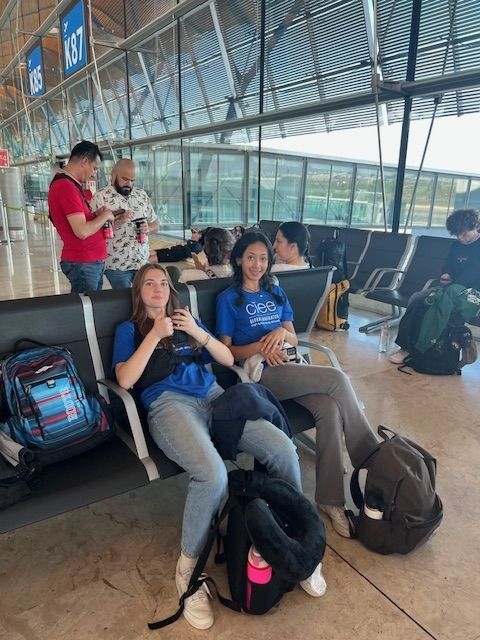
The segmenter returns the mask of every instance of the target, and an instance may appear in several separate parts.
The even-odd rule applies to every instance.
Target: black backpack
[[[387,428],[379,425],[378,433],[384,439],[365,460],[354,470],[350,485],[352,497],[359,510],[359,515],[353,519],[356,536],[368,549],[383,554],[399,553],[406,554],[428,540],[440,524],[443,516],[442,503],[435,490],[436,461],[426,450],[403,436],[399,435]],[[357,478],[361,469],[368,469],[363,495]]]
[[[258,615],[265,613],[278,603],[286,592],[292,590],[296,584],[310,576],[323,558],[326,544],[324,524],[308,499],[285,481],[268,477],[265,472],[237,469],[229,472],[229,497],[221,513],[212,524],[207,541],[193,572],[187,592],[181,596],[177,612],[168,618],[148,625],[150,629],[162,628],[177,620],[183,612],[184,599],[194,594],[204,581],[214,588],[221,604],[235,611]],[[200,577],[216,538],[218,543],[215,559],[216,564],[226,563],[231,599],[221,597],[212,578]],[[263,558],[272,568],[272,577],[265,585],[249,581],[247,577],[247,555],[253,544]],[[228,515],[227,532],[225,536],[220,535],[219,526]],[[223,552],[219,551],[223,542]]]
[[[410,367],[420,373],[435,375],[446,375],[461,374],[460,356],[473,342],[473,337],[469,328],[463,324],[459,326],[447,326],[441,334],[433,346],[423,352],[412,346],[411,350],[403,363],[399,368],[403,373],[405,367]]]
[[[324,239],[319,245],[315,258],[315,266],[335,266],[336,270],[333,274],[332,282],[336,283],[348,278],[346,247],[345,243],[338,239],[338,229],[335,229],[333,237]]]

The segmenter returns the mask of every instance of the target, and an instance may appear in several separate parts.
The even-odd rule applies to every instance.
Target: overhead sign
[[[68,11],[61,16],[61,26],[64,76],[68,77],[88,64],[87,63],[86,31],[85,26],[85,16],[83,0],[79,0]]]
[[[45,93],[44,68],[43,63],[42,48],[40,43],[35,46],[26,54],[27,71],[28,75],[28,82],[30,94],[33,97],[41,96]]]
[[[0,168],[9,168],[10,165],[9,160],[9,153],[7,149],[0,149]]]

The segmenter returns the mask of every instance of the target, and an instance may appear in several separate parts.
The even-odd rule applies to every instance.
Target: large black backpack
[[[338,239],[338,229],[335,229],[333,237],[324,239],[319,245],[317,249],[314,262],[316,266],[335,266],[336,270],[333,274],[332,282],[336,283],[348,278],[346,247],[345,243]]]
[[[220,515],[212,524],[207,541],[193,572],[187,592],[181,596],[177,612],[168,618],[148,625],[150,629],[162,628],[178,619],[182,615],[184,599],[194,594],[204,581],[214,588],[221,603],[232,610],[252,614],[264,614],[277,604],[285,593],[292,590],[296,584],[310,576],[323,558],[326,544],[324,525],[317,512],[307,498],[285,481],[268,477],[265,472],[237,469],[229,472],[229,497]],[[215,560],[217,564],[226,563],[231,599],[224,598],[218,593],[214,580],[201,576],[215,539],[219,540]],[[265,584],[250,582],[247,577],[247,555],[252,544],[272,569],[271,579]],[[227,535],[220,535],[220,525],[228,515]],[[219,551],[223,542],[223,552]]]
[[[400,553],[406,554],[428,540],[440,524],[443,516],[442,503],[435,490],[436,468],[436,461],[426,450],[410,440],[380,425],[378,432],[383,440],[366,459],[355,469],[351,479],[351,495],[360,512],[354,520],[356,536],[369,549],[382,554]],[[360,488],[358,478],[361,469],[368,469],[363,494]]]

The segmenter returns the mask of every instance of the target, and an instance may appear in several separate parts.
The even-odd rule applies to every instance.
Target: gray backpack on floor
[[[351,495],[359,511],[358,518],[354,518],[354,526],[358,539],[369,549],[382,554],[398,553],[406,554],[427,540],[440,525],[443,515],[442,503],[435,490],[436,461],[428,452],[410,440],[380,425],[377,432],[384,439],[354,472],[351,479]],[[358,477],[361,469],[366,469],[367,473],[364,494],[360,489]]]

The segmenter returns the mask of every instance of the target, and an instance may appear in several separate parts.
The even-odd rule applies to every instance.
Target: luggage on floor
[[[348,298],[348,292],[350,285],[348,280],[342,280],[342,281],[331,285],[326,299],[324,304],[320,310],[316,320],[316,326],[321,329],[333,331],[342,329],[346,331],[349,327],[348,318],[348,309],[349,305]]]
[[[408,373],[405,368],[411,368],[420,373],[435,375],[449,375],[460,374],[463,366],[475,362],[477,358],[477,352],[475,342],[469,328],[465,326],[464,318],[457,312],[452,313],[448,319],[448,323],[441,331],[439,336],[431,340],[432,345],[426,349],[419,349],[419,338],[423,330],[424,334],[429,328],[431,321],[428,316],[431,305],[427,304],[428,300],[435,300],[436,292],[432,291],[426,298],[418,298],[409,304],[399,326],[396,342],[408,355],[399,367],[400,372]]]
[[[370,550],[383,554],[399,553],[406,554],[428,540],[439,526],[443,516],[442,503],[435,490],[436,472],[436,461],[427,451],[412,441],[380,425],[378,432],[383,440],[366,459],[354,470],[350,485],[352,497],[359,510],[359,517],[352,517],[357,538]],[[365,489],[361,491],[358,478],[361,469],[367,469]]]
[[[113,435],[113,427],[108,421],[103,400],[98,396],[87,394],[70,352],[64,348],[52,346],[38,346],[11,354],[0,361],[3,422],[0,428],[16,442],[27,447],[34,455],[36,461],[42,464],[49,464],[81,453],[105,441]],[[16,344],[33,341],[23,340]]]
[[[307,498],[283,480],[271,478],[264,472],[237,469],[229,472],[229,497],[220,515],[212,524],[207,541],[193,572],[187,592],[180,598],[180,606],[176,613],[167,619],[149,624],[150,629],[163,628],[178,619],[182,613],[184,599],[192,595],[205,582],[216,590],[220,603],[233,610],[257,615],[265,613],[278,603],[285,593],[292,590],[297,583],[308,578],[322,560],[326,546],[324,525],[316,510]],[[216,564],[226,563],[231,599],[224,598],[219,593],[213,580],[202,573],[216,538],[219,550],[223,541],[223,553],[217,552],[215,559]],[[220,535],[220,524],[228,517],[226,535]]]

